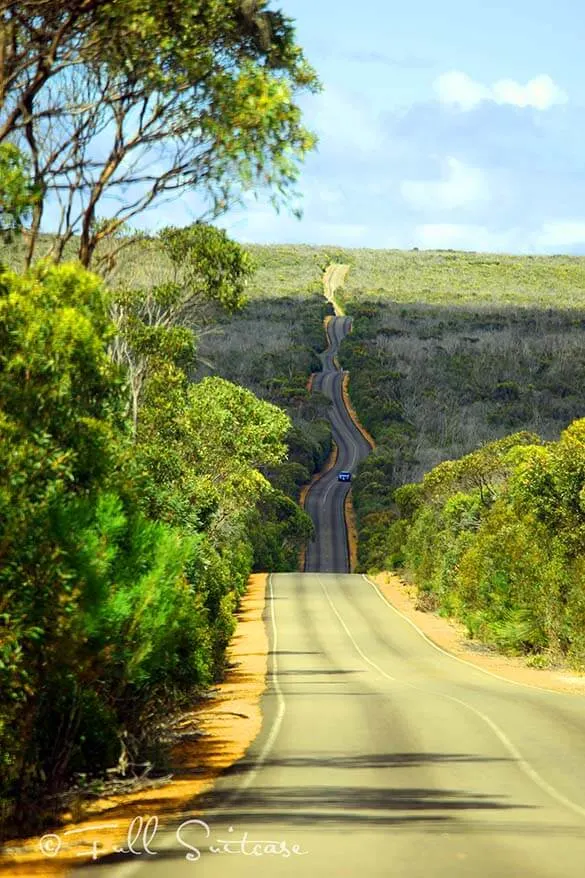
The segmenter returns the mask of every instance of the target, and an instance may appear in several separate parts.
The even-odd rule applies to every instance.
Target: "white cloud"
[[[585,245],[585,221],[568,221],[558,220],[543,224],[537,237],[537,246],[547,249],[558,247],[573,247],[577,245]]]
[[[506,104],[521,107],[532,107],[539,110],[545,110],[556,104],[563,103],[568,99],[566,93],[556,85],[549,75],[543,74],[535,77],[523,85],[511,79],[501,79],[489,86],[476,81],[461,71],[452,71],[440,75],[432,85],[441,103],[455,106],[464,111],[471,110],[482,101],[491,101],[501,105]]]
[[[272,208],[261,202],[254,206],[244,210],[234,210],[220,220],[219,225],[226,229],[229,236],[241,242],[272,243],[307,243],[332,245],[363,246],[370,238],[373,230],[368,225],[327,217],[316,200],[311,203],[310,198],[301,222],[286,211],[277,214]]]
[[[483,100],[489,99],[490,93],[488,88],[473,80],[466,73],[455,71],[440,75],[435,81],[433,86],[441,103],[458,105],[461,110],[470,110]]]
[[[319,223],[315,225],[314,237],[319,243],[330,244],[338,243],[350,246],[360,246],[372,231],[367,225],[355,223]]]
[[[413,231],[411,237],[414,245],[426,249],[440,249],[471,250],[480,252],[519,253],[563,253],[569,250],[585,252],[585,221],[575,221],[553,220],[538,227],[528,228],[513,227],[495,230],[479,224],[433,223],[418,225]]]
[[[541,75],[532,79],[524,87],[512,80],[500,80],[491,87],[496,102],[500,104],[510,104],[521,107],[531,106],[542,111],[556,104],[567,102],[567,95],[553,81],[549,75]]]
[[[320,140],[320,151],[324,152],[326,146],[329,153],[336,146],[343,151],[351,149],[361,153],[370,153],[379,149],[384,141],[377,119],[363,100],[334,87],[328,87],[318,95],[307,100],[305,106],[306,120],[310,128],[314,128]]]
[[[446,179],[439,181],[420,181],[406,180],[401,183],[401,192],[406,201],[414,208],[422,210],[450,210],[490,200],[490,191],[485,173],[481,169],[469,167],[457,159],[451,157],[446,160]]]

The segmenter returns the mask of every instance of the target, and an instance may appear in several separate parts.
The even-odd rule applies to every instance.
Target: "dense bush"
[[[360,417],[377,441],[377,449],[360,467],[353,486],[359,527],[359,563],[362,569],[399,568],[418,584],[421,606],[460,618],[471,635],[508,652],[545,653],[548,659],[565,658],[578,668],[585,668],[585,593],[582,586],[585,560],[585,422],[578,419],[585,408],[585,362],[581,337],[585,316],[582,310],[502,305],[496,308],[399,302],[357,290],[352,300],[346,293],[346,308],[354,317],[354,330],[341,347],[341,361],[351,371],[350,394]],[[583,263],[539,260],[527,268],[523,290],[512,298],[528,305],[538,302],[537,276],[553,275],[566,293],[579,276]],[[438,254],[424,257],[412,257],[398,283],[416,282],[416,271],[425,264],[442,285],[437,294],[422,288],[419,299],[454,301],[458,289],[447,293]],[[504,258],[501,265],[488,257],[493,285],[482,298],[496,298],[503,287],[512,283],[518,260]],[[479,257],[470,256],[468,264],[457,254],[464,273],[457,281],[470,280]]]
[[[542,444],[531,434],[517,434],[487,445],[460,460],[444,462],[427,474],[418,486],[406,486],[395,493],[402,517],[387,530],[389,554],[401,543],[401,562],[414,577],[422,592],[433,598],[430,605],[463,620],[470,634],[509,652],[547,652],[554,658],[565,657],[576,667],[585,668],[585,608],[583,581],[585,550],[585,420],[577,420],[568,427],[557,442]]]
[[[225,649],[234,627],[234,610],[252,569],[254,546],[250,534],[257,505],[273,493],[261,470],[281,464],[291,423],[283,411],[223,379],[209,378],[192,385],[170,354],[151,356],[137,425],[128,417],[128,394],[123,370],[115,366],[108,352],[115,330],[109,319],[110,298],[97,277],[73,265],[40,266],[23,277],[3,270],[0,281],[0,799],[21,805],[19,812],[31,817],[23,803],[63,785],[75,771],[93,772],[115,764],[123,751],[131,762],[145,751],[158,721],[222,673]],[[297,511],[285,507],[281,516],[294,544]]]
[[[274,572],[286,572],[297,569],[300,550],[313,534],[313,524],[309,516],[290,498],[280,491],[274,490],[265,497],[251,515],[249,532],[254,556],[255,569]]]
[[[300,489],[323,465],[331,450],[331,430],[327,415],[329,402],[323,395],[307,390],[309,374],[322,368],[318,356],[325,343],[323,320],[330,307],[318,293],[276,297],[259,291],[239,313],[228,319],[221,319],[216,332],[202,337],[199,351],[201,358],[196,377],[212,374],[220,375],[252,390],[255,395],[284,409],[292,421],[285,440],[288,450],[286,461],[262,469],[275,491],[263,497],[261,518],[255,512],[250,522],[250,534],[254,550],[254,569],[286,571],[297,569],[300,550],[313,530],[311,519],[292,502],[298,499]]]

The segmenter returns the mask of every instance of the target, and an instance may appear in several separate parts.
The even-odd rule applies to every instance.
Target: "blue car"
[[[338,481],[347,482],[351,481],[351,473],[348,471],[343,471],[339,472],[337,477]]]

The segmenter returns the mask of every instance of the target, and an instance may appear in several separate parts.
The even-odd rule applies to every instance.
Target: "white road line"
[[[352,444],[352,452],[351,461],[349,467],[350,470],[353,470],[354,465],[355,466],[357,454],[357,447],[354,443],[352,439],[350,439],[350,443]]]
[[[333,611],[356,650],[365,662],[374,668],[383,676],[394,683],[396,679],[382,669],[374,662],[367,657],[360,648],[343,619],[334,605],[330,597],[328,590],[318,575],[317,578],[326,597]]]
[[[328,486],[322,498],[322,504],[324,505],[327,499],[329,493],[333,486],[337,484],[337,482],[333,480],[332,480],[330,484]]]
[[[270,573],[269,578],[269,591],[271,604],[272,646],[272,682],[277,698],[277,713],[272,725],[269,735],[260,753],[256,759],[253,767],[246,772],[245,778],[238,788],[223,801],[222,805],[212,811],[206,812],[206,816],[215,816],[226,810],[226,806],[239,798],[242,794],[253,782],[258,772],[265,763],[273,748],[280,730],[286,710],[286,704],[278,676],[276,656],[277,652],[278,634],[274,608],[275,604],[272,577]]]
[[[472,713],[486,723],[512,757],[520,769],[543,791],[560,804],[573,812],[585,820],[585,809],[565,796],[549,783],[527,762],[513,743],[496,723],[488,716],[465,701],[443,693],[427,690],[406,681],[398,680],[387,673],[375,662],[368,657],[360,648],[345,622],[334,605],[328,591],[318,576],[319,581],[332,609],[346,632],[354,647],[364,661],[377,670],[380,674],[388,679],[421,693],[426,696],[436,697],[449,701],[462,707]],[[392,604],[387,604],[393,609]]]
[[[280,730],[286,710],[286,705],[277,672],[277,661],[276,657],[278,637],[274,606],[274,593],[271,573],[268,580],[271,606],[272,646],[272,682],[276,693],[278,706],[276,716],[272,724],[269,735],[253,766],[247,771],[242,782],[236,790],[225,798],[220,807],[204,812],[203,816],[206,820],[219,816],[248,789],[265,763],[273,748]],[[122,864],[117,868],[116,875],[120,878],[131,878],[147,862],[135,860],[127,865]],[[177,844],[175,833],[173,832],[161,836],[160,850],[168,850]],[[168,819],[174,821],[181,817],[192,817],[192,812],[177,812]],[[161,829],[166,828],[164,823]]]
[[[454,655],[436,644],[410,619],[393,605],[385,596],[374,582],[368,578],[366,574],[362,574],[362,578],[372,587],[378,596],[386,605],[390,609],[412,627],[420,636],[424,640],[434,649],[448,658],[500,681],[511,684],[554,695],[564,694],[551,689],[532,684],[509,679],[479,666],[469,661]]]

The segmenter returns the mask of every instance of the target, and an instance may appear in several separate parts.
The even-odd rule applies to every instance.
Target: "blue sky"
[[[231,213],[221,222],[234,238],[252,242],[285,242],[397,248],[445,248],[524,253],[585,253],[585,68],[582,45],[585,11],[572,0],[490,0],[451,0],[390,3],[373,0],[351,3],[341,0],[282,0],[282,6],[296,21],[298,37],[323,82],[323,93],[302,100],[307,122],[320,135],[319,149],[305,164],[301,182],[304,210],[302,221],[274,212],[265,204],[251,202],[247,210]]]
[[[390,3],[379,0],[274,0],[296,23],[298,40],[322,80],[323,92],[301,98],[306,124],[319,135],[319,147],[304,164],[300,185],[304,212],[301,221],[284,212],[277,214],[266,201],[249,199],[245,209],[231,211],[219,221],[237,241],[265,243],[307,243],[344,246],[399,248],[447,248],[518,253],[585,253],[585,62],[582,57],[585,8],[570,0],[451,0]],[[196,196],[183,195],[180,200],[161,206],[135,220],[134,225],[154,231],[165,224],[189,224],[201,213]]]

